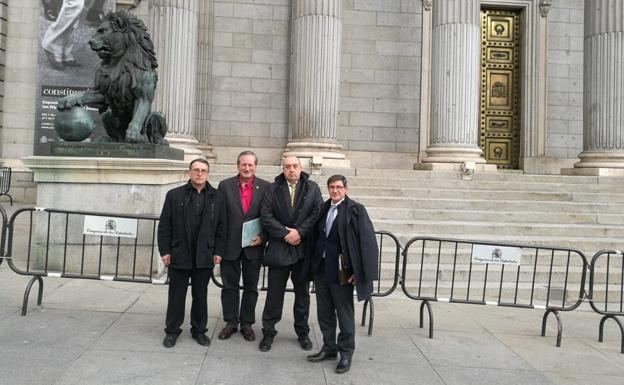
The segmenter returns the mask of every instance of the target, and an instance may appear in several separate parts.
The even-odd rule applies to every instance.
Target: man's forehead
[[[294,157],[288,157],[284,159],[284,163],[283,164],[284,166],[291,165],[299,165],[300,163],[298,158]]]
[[[339,180],[337,181],[331,182],[328,187],[345,187],[343,182]]]

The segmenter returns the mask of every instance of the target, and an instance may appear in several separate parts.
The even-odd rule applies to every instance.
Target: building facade
[[[218,163],[233,163],[240,149],[254,148],[264,163],[278,164],[284,153],[292,153],[337,167],[449,169],[468,161],[486,169],[515,169],[534,174],[559,174],[563,168],[586,173],[624,169],[624,1],[615,0],[117,0],[117,6],[128,8],[146,22],[155,43],[159,65],[159,82],[154,108],[167,114],[170,141],[193,157],[202,153]],[[0,156],[5,164],[25,171],[20,159],[33,154],[38,47],[40,43],[37,21],[41,13],[39,0],[8,0],[0,2],[0,34],[1,136]]]

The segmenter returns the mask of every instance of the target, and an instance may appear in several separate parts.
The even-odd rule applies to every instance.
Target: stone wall
[[[548,92],[547,121],[547,157],[577,159],[577,155],[583,150],[583,60],[584,0],[554,0],[548,15],[548,79],[547,86]]]

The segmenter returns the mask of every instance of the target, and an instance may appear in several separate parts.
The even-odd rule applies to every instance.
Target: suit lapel
[[[230,192],[234,198],[235,203],[236,201],[236,206],[241,217],[242,217],[246,214],[243,213],[241,200],[239,188],[239,182],[238,178],[235,178],[231,184],[230,188]]]
[[[259,185],[257,181],[257,178],[254,178],[254,183],[252,187],[253,187],[251,200],[249,210],[248,212],[252,212],[253,208],[260,203],[259,200],[260,199],[259,194]]]

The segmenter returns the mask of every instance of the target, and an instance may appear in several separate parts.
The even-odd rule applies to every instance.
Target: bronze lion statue
[[[98,141],[110,141],[115,142],[168,144],[164,138],[167,132],[167,127],[163,113],[150,111],[157,83],[157,75],[155,71],[157,64],[153,43],[144,23],[135,16],[125,11],[109,12],[89,41],[90,48],[102,59],[100,68],[96,71],[94,88],[85,92],[73,94],[63,98],[58,103],[57,108],[62,111],[69,110],[75,106],[90,106],[98,109],[108,137],[99,138]]]

